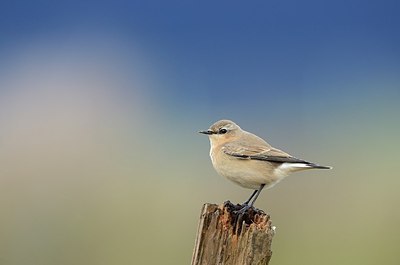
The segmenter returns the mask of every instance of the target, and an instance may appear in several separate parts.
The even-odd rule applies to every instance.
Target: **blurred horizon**
[[[400,243],[399,180],[397,172],[400,128],[400,66],[399,3],[395,1],[305,1],[255,2],[223,1],[216,2],[142,1],[55,1],[4,1],[0,3],[0,139],[0,265],[48,264],[188,264],[191,258],[200,210],[203,203],[242,202],[252,193],[217,175],[211,165],[208,138],[196,133],[222,118],[234,120],[244,129],[258,135],[276,147],[305,160],[334,167],[329,171],[311,171],[294,174],[260,195],[256,206],[270,213],[277,232],[273,240],[271,264],[350,264],[398,264],[397,247]]]

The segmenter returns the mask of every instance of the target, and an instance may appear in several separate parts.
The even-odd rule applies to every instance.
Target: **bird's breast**
[[[277,180],[272,167],[271,163],[263,161],[259,161],[247,159],[242,159],[230,156],[226,154],[221,150],[213,150],[213,148],[210,152],[210,156],[212,161],[213,166],[218,173],[222,176],[245,188],[257,189],[261,184],[265,184],[267,188],[268,187],[272,186]]]

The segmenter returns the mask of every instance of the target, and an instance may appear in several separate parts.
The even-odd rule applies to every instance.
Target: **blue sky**
[[[63,45],[66,50],[70,44],[79,54],[79,41],[92,40],[92,48],[107,47],[114,38],[123,48],[120,56],[130,57],[130,46],[142,58],[136,67],[143,68],[141,73],[154,83],[147,88],[158,100],[156,104],[178,115],[182,109],[191,114],[199,112],[211,120],[217,117],[236,117],[253,115],[257,118],[264,117],[277,108],[285,119],[294,113],[303,117],[312,112],[322,115],[341,109],[349,109],[359,102],[368,105],[374,99],[378,107],[384,107],[388,101],[399,100],[399,80],[400,64],[399,3],[395,1],[294,1],[281,1],[176,1],[2,1],[0,5],[0,30],[2,38],[0,45],[0,54],[3,58],[19,53],[32,43],[39,42],[53,49]],[[0,67],[7,68],[9,61],[3,59]],[[241,107],[232,110],[232,105]],[[318,101],[323,103],[313,106]]]
[[[153,96],[149,104],[172,120],[188,120],[192,117],[206,123],[222,118],[245,120],[262,120],[268,122],[279,123],[290,130],[290,123],[306,130],[305,120],[341,120],[356,109],[365,111],[359,113],[359,118],[375,113],[385,117],[400,100],[400,64],[399,3],[395,1],[290,1],[128,1],[2,1],[0,5],[0,30],[2,38],[0,45],[0,69],[7,69],[23,51],[39,46],[44,54],[52,57],[67,50],[78,65],[80,58],[87,61],[109,52],[118,54],[128,65],[124,70],[129,77],[130,72],[145,79],[147,83],[145,90]],[[123,88],[127,94],[135,95],[134,85],[128,85]],[[130,98],[121,93],[120,98]],[[119,68],[110,64],[109,69]]]
[[[301,75],[301,68],[321,56],[326,56],[327,66],[361,67],[375,71],[373,64],[385,59],[392,64],[398,63],[400,38],[398,33],[399,21],[398,13],[399,3],[395,1],[254,1],[247,3],[240,1],[64,1],[2,1],[0,27],[3,41],[0,47],[3,52],[19,42],[25,42],[36,36],[52,36],[67,35],[75,31],[110,32],[134,39],[150,49],[152,53],[171,64],[181,75],[177,78],[185,84],[192,78],[197,78],[221,87],[234,84],[238,81],[254,81],[292,85],[297,83]],[[349,59],[345,62],[340,62],[342,56]],[[386,55],[393,58],[378,58]]]

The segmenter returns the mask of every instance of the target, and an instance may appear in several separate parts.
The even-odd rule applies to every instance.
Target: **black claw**
[[[235,210],[234,213],[237,214],[245,214],[248,210],[252,208],[252,206],[250,206],[247,204],[243,204],[239,210]]]

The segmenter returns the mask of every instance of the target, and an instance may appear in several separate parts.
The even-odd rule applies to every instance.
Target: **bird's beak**
[[[203,134],[210,135],[214,134],[214,132],[210,130],[207,130],[203,131],[199,131],[199,133]]]

